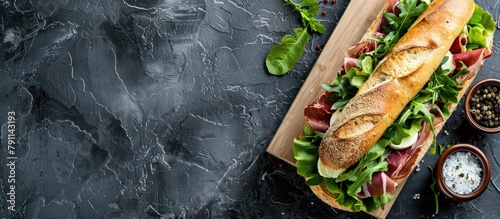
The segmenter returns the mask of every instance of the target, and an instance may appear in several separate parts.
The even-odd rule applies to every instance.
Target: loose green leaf
[[[287,35],[282,38],[281,43],[271,48],[269,53],[266,58],[266,65],[269,72],[274,75],[282,75],[291,70],[299,60],[301,56],[306,44],[309,39],[309,34],[305,29],[301,28],[296,28],[294,32],[295,32],[295,37],[291,35]]]
[[[266,58],[266,66],[270,74],[277,75],[283,75],[290,71],[296,64],[299,60],[306,45],[309,39],[309,35],[308,30],[314,32],[323,33],[325,32],[325,28],[315,17],[319,11],[319,2],[315,0],[303,0],[299,3],[296,3],[292,0],[285,0],[285,5],[289,5],[293,7],[293,10],[299,12],[301,16],[303,28],[297,28],[294,30],[295,36],[291,35],[287,35],[283,37],[280,44],[272,47]]]
[[[304,0],[299,3],[296,3],[292,0],[287,0],[285,4],[286,5],[290,5],[294,7],[294,11],[298,11],[300,13],[302,21],[302,25],[311,29],[312,31],[320,33],[324,33],[325,31],[324,25],[321,24],[315,17],[318,13],[320,8],[319,3],[318,1],[314,0]]]
[[[440,194],[440,191],[435,187],[437,187],[436,182],[437,184],[435,177],[433,168],[429,166],[429,168],[431,172],[432,180],[432,185],[431,183],[430,187],[434,195],[435,205],[435,214],[437,215],[439,212],[439,200],[438,198]]]

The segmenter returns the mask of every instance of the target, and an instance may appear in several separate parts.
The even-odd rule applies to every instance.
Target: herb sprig
[[[315,17],[318,13],[320,8],[318,0],[304,0],[298,4],[292,0],[285,0],[284,4],[294,7],[293,11],[300,12],[303,28],[297,28],[294,30],[295,36],[291,35],[286,35],[282,38],[281,43],[272,47],[266,58],[266,66],[270,74],[277,75],[283,75],[290,71],[296,64],[299,60],[306,45],[309,39],[309,32],[325,33],[325,27]]]

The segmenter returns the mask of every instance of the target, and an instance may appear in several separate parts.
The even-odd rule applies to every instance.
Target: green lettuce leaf
[[[480,6],[476,4],[474,12],[472,16],[467,25],[467,29],[468,33],[467,32],[468,43],[466,47],[469,51],[474,49],[487,47],[487,43],[486,38],[494,33],[496,25],[496,23],[493,19],[492,15],[488,12],[483,10]]]
[[[294,157],[297,160],[296,165],[297,169],[297,173],[301,176],[307,179],[318,173],[317,169],[318,153],[318,147],[311,142],[312,141],[294,139],[293,145]]]
[[[282,75],[292,69],[299,60],[301,56],[306,44],[309,39],[309,34],[306,29],[301,28],[297,28],[293,31],[295,32],[295,36],[290,35],[286,35],[282,38],[281,43],[271,48],[269,53],[266,58],[266,66],[269,72],[274,75]]]

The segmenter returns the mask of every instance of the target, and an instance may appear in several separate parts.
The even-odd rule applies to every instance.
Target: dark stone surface
[[[318,17],[328,30],[324,35],[313,35],[298,65],[287,75],[280,77],[271,76],[265,71],[264,60],[270,48],[301,23],[299,17],[280,1],[125,0],[119,1],[1,0],[0,34],[1,38],[0,69],[1,177],[0,218],[184,218],[370,218],[366,213],[353,214],[334,210],[316,198],[296,173],[295,168],[266,153],[265,149],[319,54],[315,47],[326,42],[349,2],[345,0],[338,0],[336,4],[320,4],[327,15]],[[440,196],[440,217],[467,218],[494,218],[499,212],[496,202],[500,194],[499,135],[479,133],[468,127],[460,107],[444,128],[449,134],[439,134],[438,142],[444,144],[457,141],[474,143],[486,152],[492,163],[492,178],[488,189],[480,198],[469,202],[455,203]],[[420,165],[420,171],[412,174],[390,213],[389,218],[433,218],[434,199],[429,187],[431,180],[428,166],[434,166],[438,156],[427,155]],[[15,184],[8,183],[10,174],[8,154],[8,112],[15,112]],[[477,79],[500,76],[497,65],[500,56],[495,55],[488,60]],[[477,2],[498,18],[499,2],[482,0]],[[15,212],[8,210],[10,185],[15,185]],[[495,54],[500,44],[496,39],[494,50]],[[420,199],[413,198],[420,193]]]

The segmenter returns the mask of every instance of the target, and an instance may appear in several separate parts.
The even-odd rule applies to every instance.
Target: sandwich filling
[[[458,96],[464,82],[473,77],[481,67],[484,60],[492,54],[489,48],[496,23],[494,22],[490,13],[484,11],[480,6],[476,5],[473,16],[456,39],[448,53],[422,90],[414,97],[391,126],[386,130],[384,134],[358,162],[346,169],[332,170],[324,167],[318,155],[318,148],[325,133],[340,112],[371,74],[377,65],[407,31],[413,23],[428,6],[430,0],[408,0],[402,1],[390,0],[383,17],[375,31],[363,41],[347,51],[343,66],[332,83],[322,85],[325,91],[318,99],[306,107],[304,113],[308,123],[304,129],[302,138],[294,140],[293,148],[298,174],[306,178],[309,186],[321,185],[334,197],[337,202],[353,211],[371,211],[382,207],[394,197],[389,193],[394,191],[397,185],[395,181],[407,177],[415,164],[424,144],[431,134],[435,136],[434,127],[441,126],[450,115],[448,106],[458,102]]]

